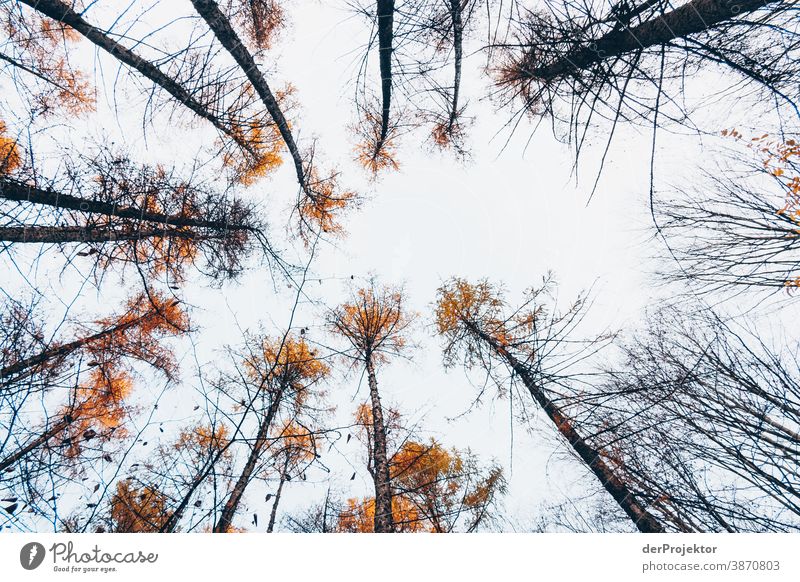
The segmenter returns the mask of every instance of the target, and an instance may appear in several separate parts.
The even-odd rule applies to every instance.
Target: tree
[[[676,267],[662,271],[665,278],[685,282],[704,292],[726,292],[750,289],[795,289],[800,281],[800,167],[798,160],[800,148],[794,139],[788,138],[783,142],[764,136],[750,139],[748,146],[762,161],[754,162],[749,154],[738,153],[729,164],[705,173],[705,180],[690,190],[672,193],[655,202],[656,217],[668,248],[668,261],[677,260]],[[739,131],[722,133],[741,139]]]
[[[288,422],[277,434],[279,448],[274,455],[279,481],[272,505],[266,533],[272,533],[275,527],[277,512],[284,485],[305,468],[305,467],[317,457],[314,437],[309,431],[293,422]]]
[[[759,335],[733,321],[724,321],[708,308],[693,309],[668,307],[653,313],[646,328],[621,344],[623,358],[608,370],[606,380],[583,405],[592,407],[598,441],[605,445],[608,461],[625,479],[639,496],[651,497],[650,508],[668,528],[679,531],[796,531],[800,526],[800,476],[797,471],[800,434],[797,429],[800,418],[800,379],[794,342],[778,349]]]
[[[506,304],[501,292],[484,280],[474,285],[462,279],[451,279],[438,290],[436,312],[437,332],[443,337],[445,366],[453,366],[461,357],[466,368],[478,366],[492,374],[497,361],[525,386],[533,399],[575,453],[641,532],[663,532],[663,527],[621,477],[605,459],[603,451],[592,445],[573,418],[569,417],[558,404],[552,388],[564,381],[563,371],[568,365],[586,357],[588,352],[595,349],[596,342],[587,342],[582,346],[568,335],[581,320],[585,300],[579,299],[563,314],[552,312],[543,300],[551,290],[551,282],[547,280],[541,288],[530,290],[522,305],[505,314]],[[571,354],[558,354],[568,342],[578,343],[579,348]]]
[[[78,457],[84,444],[94,439],[122,438],[126,433],[122,426],[126,413],[124,402],[131,392],[133,383],[131,361],[143,361],[173,379],[177,372],[177,365],[170,350],[162,344],[165,339],[188,332],[188,320],[176,302],[155,295],[151,304],[144,296],[134,296],[121,314],[101,319],[94,323],[101,329],[65,343],[55,343],[36,353],[20,358],[21,354],[3,350],[4,364],[0,372],[0,384],[8,409],[7,433],[0,451],[0,472],[10,469],[60,435],[63,454],[67,459]],[[35,390],[52,391],[57,388],[66,390],[69,396],[41,429],[21,425],[19,414]],[[33,327],[34,339],[40,344],[41,331]],[[65,376],[68,383],[77,382],[77,387],[63,386]],[[83,364],[83,358],[89,359],[89,364]],[[12,444],[18,444],[17,449],[10,449]],[[40,378],[47,378],[46,384]]]
[[[0,7],[0,19],[3,23],[5,37],[0,45],[0,69],[11,79],[17,92],[29,106],[29,118],[48,117],[61,113],[78,116],[94,110],[95,104],[94,90],[83,71],[75,65],[71,56],[71,48],[80,37],[74,30],[41,16],[26,14],[17,3],[5,2]]]
[[[358,161],[374,175],[385,169],[399,169],[395,151],[400,134],[423,125],[429,125],[432,143],[439,148],[451,148],[462,157],[467,153],[463,143],[465,124],[461,85],[465,38],[477,20],[479,2],[475,0],[412,0],[408,1],[379,0],[357,6],[357,11],[368,19],[373,27],[358,73],[356,104],[359,120],[355,127],[360,140],[356,147]],[[369,65],[369,56],[373,49],[377,51],[378,68],[374,73]],[[376,79],[380,77],[380,91],[372,91],[370,79]],[[485,7],[490,10],[491,1]]]
[[[243,261],[256,248],[262,249],[267,256],[274,256],[252,204],[215,191],[196,179],[183,180],[163,167],[137,166],[130,160],[107,151],[101,152],[69,169],[62,180],[46,181],[34,176],[27,180],[23,177],[0,176],[0,201],[5,202],[2,215],[7,220],[0,228],[0,239],[8,249],[17,244],[53,244],[65,249],[76,248],[78,257],[90,257],[95,269],[104,270],[115,265],[134,265],[149,279],[165,274],[172,285],[183,282],[187,266],[196,265],[213,279],[235,278],[243,269]]]
[[[239,381],[244,383],[246,392],[255,391],[259,403],[257,432],[250,446],[250,451],[232,490],[225,501],[214,527],[214,532],[221,533],[229,531],[246,488],[255,475],[261,457],[271,445],[274,439],[270,438],[270,432],[282,408],[287,408],[292,415],[298,414],[310,396],[311,387],[329,375],[329,367],[315,357],[313,350],[303,339],[286,335],[283,339],[255,338],[244,361],[244,375]]]
[[[694,129],[691,112],[686,110],[680,91],[699,71],[719,72],[725,84],[740,99],[752,98],[755,103],[780,102],[775,108],[796,111],[798,69],[795,54],[797,50],[796,2],[765,3],[761,1],[699,0],[682,1],[679,5],[661,0],[623,0],[611,3],[579,2],[548,2],[531,10],[522,6],[511,23],[512,39],[495,45],[497,85],[509,103],[519,99],[522,111],[546,115],[568,128],[565,133],[579,153],[586,137],[586,129],[598,119],[610,122],[609,145],[618,122],[643,121],[654,127],[670,122],[686,124]],[[714,95],[724,89],[714,85]]]
[[[181,79],[164,72],[156,65],[113,39],[111,35],[88,22],[69,5],[59,0],[29,0],[24,3],[40,16],[47,17],[71,33],[73,37],[78,34],[150,81],[169,95],[174,102],[187,108],[200,117],[210,122],[229,143],[226,147],[230,152],[231,142],[239,154],[247,157],[249,163],[238,173],[244,182],[253,176],[262,176],[279,165],[275,151],[275,141],[268,123],[261,116],[251,117],[248,112],[253,104],[253,99],[247,88],[236,87],[225,74],[206,69],[200,58],[192,62],[190,54],[185,70],[185,78]],[[230,98],[229,103],[219,102],[226,97]]]
[[[300,191],[296,205],[299,212],[301,234],[309,228],[320,233],[325,225],[315,220],[321,213],[329,218],[356,197],[352,191],[338,192],[337,172],[324,173],[319,170],[313,147],[301,152],[284,111],[291,89],[277,91],[270,87],[253,54],[245,45],[232,22],[244,25],[246,32],[255,35],[256,44],[267,42],[268,30],[278,24],[269,24],[270,18],[280,22],[279,6],[273,2],[252,2],[249,17],[243,18],[241,2],[226,4],[232,11],[227,15],[214,0],[192,2],[197,17],[207,28],[206,32],[191,40],[185,49],[150,59],[114,39],[112,35],[89,22],[69,5],[59,0],[30,0],[25,3],[39,16],[44,16],[80,35],[133,71],[145,78],[167,95],[169,104],[187,109],[208,122],[217,130],[222,141],[220,154],[224,165],[232,169],[235,181],[248,185],[274,171],[281,163],[279,151],[285,145],[291,157]],[[220,47],[233,60],[235,67],[226,66],[219,52]],[[202,42],[209,32],[213,37],[209,43]],[[164,65],[171,65],[173,71],[164,72]]]
[[[339,306],[329,315],[329,323],[333,332],[347,340],[351,349],[350,357],[364,368],[367,374],[370,395],[371,433],[373,446],[370,452],[370,466],[375,489],[375,501],[374,532],[379,533],[394,532],[392,513],[392,497],[386,426],[376,375],[376,365],[387,361],[390,356],[399,354],[406,344],[405,333],[413,318],[404,312],[404,298],[402,290],[379,286],[373,281],[369,287],[355,291],[350,301]]]
[[[391,474],[396,497],[407,501],[416,513],[425,530],[437,533],[448,533],[460,529],[466,532],[472,532],[493,519],[498,497],[506,492],[505,481],[502,470],[496,463],[485,468],[481,466],[477,457],[468,450],[447,449],[432,438],[427,444],[408,440],[393,457]]]
[[[129,479],[117,483],[116,492],[111,500],[111,518],[114,525],[112,531],[119,533],[149,533],[158,532],[164,520],[168,518],[166,496],[151,486],[136,487]]]

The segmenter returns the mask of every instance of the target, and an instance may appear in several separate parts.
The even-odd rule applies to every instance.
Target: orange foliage
[[[81,443],[96,437],[104,439],[113,438],[123,438],[128,435],[121,425],[127,414],[124,401],[132,392],[132,377],[115,363],[108,363],[92,370],[88,382],[77,389],[75,404],[62,410],[62,415],[70,415],[74,421],[68,426],[69,438],[69,445],[66,452],[66,457],[75,458],[81,453]]]
[[[142,293],[132,297],[126,304],[123,314],[97,320],[96,324],[103,329],[113,330],[112,332],[87,344],[86,349],[96,362],[101,364],[114,362],[123,357],[141,360],[160,370],[171,379],[178,370],[172,351],[160,344],[164,337],[181,335],[189,330],[188,316],[181,308],[179,302],[156,293],[146,294]]]
[[[90,360],[91,369],[87,381],[77,388],[73,402],[61,409],[61,416],[71,416],[72,420],[67,429],[69,436],[69,445],[66,454],[69,458],[80,455],[82,442],[96,438],[125,438],[126,432],[121,426],[127,414],[124,402],[131,394],[133,385],[131,359],[143,361],[160,370],[171,378],[178,372],[172,351],[160,344],[164,337],[185,332],[188,328],[188,319],[175,301],[169,301],[156,294],[152,303],[141,294],[127,301],[125,312],[121,315],[101,319],[96,322],[103,331],[99,337],[90,337],[82,346]]]
[[[305,240],[309,239],[303,226],[307,224],[328,234],[341,235],[344,231],[338,219],[338,214],[353,203],[358,196],[353,191],[338,192],[338,186],[336,175],[332,175],[324,179],[319,178],[316,171],[312,169],[309,173],[307,187],[303,189],[298,206],[299,215],[301,220],[301,235]]]
[[[408,504],[416,508],[427,530],[440,533],[452,531],[459,517],[473,516],[472,521],[484,519],[484,509],[491,504],[497,493],[504,490],[505,484],[500,467],[494,467],[485,472],[480,470],[475,460],[469,453],[462,453],[455,449],[448,450],[432,439],[426,444],[410,441],[405,443],[392,459],[390,467],[395,496],[407,500]]]
[[[763,168],[780,183],[785,195],[785,204],[777,212],[793,221],[798,227],[795,231],[795,235],[800,235],[800,141],[793,139],[788,139],[781,141],[772,138],[767,134],[749,139],[748,146],[762,156]],[[737,140],[743,139],[742,134],[735,129],[721,131],[722,135],[731,137]],[[785,282],[786,287],[800,288],[800,276]]]
[[[134,487],[130,480],[125,480],[117,483],[117,490],[111,500],[111,518],[114,524],[114,531],[118,533],[149,533],[158,532],[170,517],[167,508],[167,497],[152,486]]]
[[[348,339],[362,358],[371,358],[384,359],[386,354],[400,352],[407,343],[403,333],[413,320],[415,316],[404,313],[404,296],[402,290],[398,288],[384,287],[378,288],[373,285],[371,287],[357,290],[351,301],[336,308],[330,317],[330,322],[333,330]]]
[[[73,69],[68,60],[67,45],[80,39],[80,35],[70,27],[33,13],[26,13],[23,17],[18,8],[2,6],[0,10],[0,18],[2,27],[10,43],[20,55],[24,55],[24,65],[48,80],[46,88],[34,94],[33,98],[41,114],[48,114],[55,109],[62,109],[73,115],[79,115],[95,109],[95,97],[86,76],[80,71]]]
[[[218,451],[226,447],[229,443],[228,430],[224,425],[220,425],[215,428],[210,426],[198,425],[189,429],[184,429],[180,433],[174,447],[179,450],[197,450],[203,452]]]
[[[244,144],[249,148],[250,152],[226,153],[223,158],[223,164],[232,168],[236,181],[245,186],[250,186],[279,167],[282,162],[280,152],[283,146],[283,140],[276,125],[266,125],[255,121],[247,124],[243,127],[234,125],[232,132],[237,143]]]
[[[465,280],[456,278],[440,288],[437,292],[437,303],[435,313],[437,329],[438,333],[442,335],[455,332],[459,327],[468,322],[482,327],[486,321],[496,321],[503,304],[499,291],[486,281],[481,281],[476,284],[471,284]]]
[[[248,0],[236,2],[240,5],[237,19],[245,29],[248,37],[259,49],[271,49],[278,32],[285,26],[285,12],[276,0]]]
[[[258,351],[245,359],[245,366],[248,377],[264,390],[291,390],[292,401],[297,409],[308,400],[310,386],[328,376],[330,372],[330,367],[316,357],[316,351],[303,339],[290,335],[283,338],[263,338],[259,340]]]
[[[252,86],[247,84],[241,90],[238,96],[227,109],[227,116],[231,119],[230,128],[231,136],[238,147],[231,149],[227,147],[222,159],[224,166],[232,170],[234,180],[247,187],[276,170],[282,163],[281,151],[285,144],[278,127],[263,109],[263,105]],[[290,84],[281,90],[275,92],[275,97],[285,115],[294,105],[292,98],[296,89]],[[258,113],[247,113],[255,108]]]
[[[356,159],[360,164],[374,175],[385,169],[399,170],[399,165],[395,158],[395,148],[393,131],[389,130],[385,138],[381,140],[381,118],[379,114],[368,111],[359,125],[353,128],[362,138],[355,148]]]
[[[6,135],[7,128],[4,122],[0,119],[0,175],[10,174],[21,166],[21,158],[18,145],[16,141]]]
[[[337,531],[344,533],[370,533],[374,532],[375,506],[374,497],[361,500],[355,499],[348,499],[346,508],[338,515]],[[413,505],[403,497],[392,497],[392,512],[396,533],[407,533],[425,531],[425,527]]]
[[[307,429],[294,422],[288,421],[283,426],[277,433],[278,445],[287,455],[292,463],[297,463],[314,458],[314,437]]]

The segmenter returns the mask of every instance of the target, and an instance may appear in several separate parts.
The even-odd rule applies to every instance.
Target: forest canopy
[[[800,530],[800,343],[793,326],[800,306],[800,9],[794,0],[529,0],[167,1],[0,0],[0,529],[5,531],[131,533],[212,532],[439,533],[493,531],[787,532]]]

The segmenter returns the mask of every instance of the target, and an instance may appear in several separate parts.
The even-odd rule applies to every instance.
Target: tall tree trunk
[[[392,64],[393,42],[393,20],[395,4],[394,0],[377,0],[378,39],[379,51],[379,65],[381,77],[382,109],[380,135],[375,151],[379,152],[383,147],[388,134],[390,119],[392,88]]]
[[[277,413],[283,393],[283,387],[281,387],[270,404],[266,415],[261,423],[254,443],[245,465],[234,487],[225,504],[218,520],[213,529],[214,533],[224,533],[228,532],[242,497],[252,477],[261,455],[268,442],[269,430]]]
[[[589,67],[595,64],[627,53],[670,43],[675,40],[708,30],[721,23],[764,7],[766,3],[764,0],[693,0],[677,8],[631,28],[612,31],[587,45],[567,53],[550,63],[541,64],[534,50],[525,55],[519,67],[518,77],[537,79],[546,82]]]
[[[32,441],[22,447],[15,452],[1,460],[0,461],[0,474],[20,460],[61,432],[69,426],[73,420],[70,416],[65,417]]]
[[[450,10],[453,29],[454,65],[454,72],[453,91],[450,108],[450,112],[448,124],[448,132],[452,132],[458,117],[458,110],[460,86],[461,81],[463,53],[463,39],[462,0],[450,0]]]
[[[17,376],[23,372],[29,372],[41,365],[56,359],[62,359],[77,350],[87,345],[140,324],[147,318],[152,316],[154,312],[149,312],[130,321],[110,327],[99,332],[64,344],[54,346],[35,355],[0,369],[0,381],[13,376]],[[0,382],[1,386],[6,382]]]
[[[534,380],[528,368],[520,362],[504,347],[493,338],[478,328],[474,323],[466,322],[467,328],[477,337],[488,344],[497,354],[503,358],[528,389],[531,395],[575,452],[597,478],[603,487],[618,504],[641,532],[648,533],[663,533],[664,529],[657,519],[646,511],[623,481],[619,479],[605,462],[600,452],[584,439],[568,417],[564,415],[558,406],[551,401],[542,389]]]
[[[283,469],[281,472],[279,483],[271,510],[267,533],[273,533],[274,525],[276,520],[277,510],[280,500],[284,484],[286,480],[289,464],[289,454],[287,451],[287,454]]]
[[[220,10],[216,2],[212,0],[192,0],[193,5],[200,16],[206,21],[218,40],[228,51],[245,74],[260,98],[278,129],[292,157],[298,182],[303,190],[307,191],[309,186],[302,158],[288,124],[273,93],[251,54],[241,41],[229,21]]]
[[[211,236],[207,235],[201,235],[194,231],[166,226],[141,228],[131,227],[100,227],[70,226],[60,227],[38,226],[23,226],[21,227],[0,227],[0,242],[17,243],[40,243],[51,244],[74,243],[95,243],[133,241],[156,237],[163,238],[173,238],[193,240],[210,240],[224,237],[224,235]]]
[[[220,131],[232,139],[241,147],[254,156],[258,155],[235,129],[215,115],[203,104],[198,101],[176,80],[164,73],[157,67],[114,40],[103,31],[87,22],[66,3],[59,0],[20,0],[36,11],[54,20],[69,26],[81,34],[91,42],[112,56],[141,74],[155,84],[165,90],[174,98],[199,116],[210,122]]]
[[[371,399],[373,444],[372,458],[373,462],[373,476],[375,491],[375,504],[374,533],[394,533],[394,527],[392,509],[392,496],[387,447],[387,440],[385,423],[372,356],[369,353],[366,357],[366,366]]]
[[[222,221],[212,221],[180,215],[171,215],[148,211],[142,208],[120,206],[114,203],[105,202],[83,198],[31,186],[3,176],[0,180],[0,198],[12,201],[29,203],[49,206],[57,208],[131,219],[139,221],[157,223],[166,226],[199,228],[222,231],[248,230],[247,227]]]

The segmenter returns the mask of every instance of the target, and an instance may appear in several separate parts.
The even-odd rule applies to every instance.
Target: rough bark
[[[387,137],[389,129],[392,91],[392,68],[393,34],[394,0],[377,0],[378,39],[379,51],[379,65],[381,77],[381,89],[382,107],[380,136],[375,149],[377,153],[382,149]]]
[[[375,506],[374,533],[394,533],[394,527],[392,509],[392,495],[387,448],[387,439],[385,423],[372,356],[369,353],[366,357],[366,364],[371,401],[373,445],[372,457],[373,463],[373,476],[375,491]]]
[[[302,189],[307,190],[308,184],[302,158],[288,124],[279,105],[268,84],[251,54],[241,41],[230,22],[220,10],[216,2],[212,0],[192,0],[193,5],[198,13],[207,23],[218,40],[231,55],[250,81],[277,127],[292,157],[298,181]]]
[[[52,244],[75,243],[94,243],[132,241],[155,237],[166,238],[175,238],[195,240],[205,240],[218,237],[202,235],[190,230],[169,227],[147,228],[87,227],[83,226],[69,227],[25,226],[21,227],[0,227],[0,242],[15,243],[39,243]],[[219,239],[224,235],[218,235]]]
[[[277,413],[281,400],[283,389],[281,389],[274,395],[274,399],[270,404],[266,415],[261,422],[255,441],[242,471],[222,510],[219,518],[213,529],[214,533],[225,533],[229,531],[233,519],[237,511],[242,497],[253,476],[254,471],[264,449],[268,443],[269,430]]]
[[[453,29],[454,65],[454,75],[453,88],[448,125],[448,132],[452,131],[457,121],[458,113],[459,96],[462,70],[463,50],[463,28],[461,0],[450,0],[450,10]]]
[[[665,530],[655,517],[648,513],[625,484],[604,461],[601,453],[584,439],[568,417],[548,397],[539,385],[534,380],[527,367],[517,360],[509,351],[487,334],[482,331],[474,323],[466,322],[467,328],[478,338],[489,345],[491,349],[507,362],[509,366],[528,389],[531,395],[560,433],[579,457],[598,479],[603,487],[612,497],[642,533],[663,533]]]
[[[172,215],[149,211],[131,206],[122,206],[112,203],[83,198],[46,189],[37,188],[9,178],[1,178],[0,183],[0,198],[17,202],[26,202],[63,209],[156,223],[166,226],[200,228],[225,231],[250,230],[246,226],[179,215]]]
[[[25,457],[39,447],[64,430],[74,420],[70,417],[66,416],[41,435],[26,445],[22,447],[15,452],[1,460],[0,461],[0,481],[4,471]]]
[[[166,91],[173,97],[196,114],[214,125],[218,130],[234,140],[241,147],[253,155],[257,154],[247,142],[234,132],[232,127],[211,112],[177,81],[164,73],[153,64],[117,42],[100,29],[87,22],[67,4],[59,0],[20,0],[25,4],[48,17],[71,27],[104,51],[141,74],[149,80]]]
[[[668,44],[672,41],[708,30],[721,23],[761,8],[767,3],[763,0],[693,0],[673,10],[633,27],[613,31],[603,36],[586,46],[576,49],[548,64],[541,65],[532,51],[525,55],[519,69],[519,77],[537,79],[545,82],[585,69],[605,60],[614,58],[629,52],[640,51],[646,48]]]

